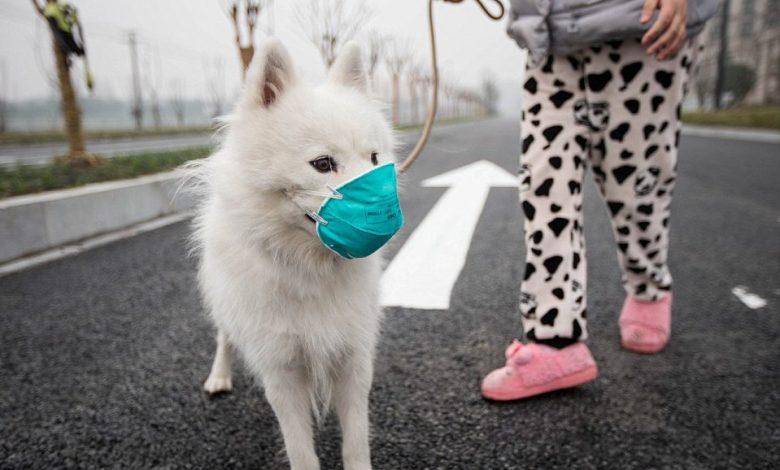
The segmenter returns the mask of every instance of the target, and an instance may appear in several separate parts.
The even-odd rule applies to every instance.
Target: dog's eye
[[[374,166],[378,165],[378,156],[377,152],[372,152],[371,155],[371,161]]]
[[[318,172],[323,173],[331,172],[336,170],[336,163],[334,159],[329,156],[325,155],[317,158],[309,162]]]

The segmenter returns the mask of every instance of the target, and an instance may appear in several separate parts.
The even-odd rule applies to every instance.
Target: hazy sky
[[[226,96],[235,93],[239,86],[239,68],[231,24],[225,13],[228,0],[72,0],[79,9],[86,32],[90,64],[96,79],[96,96],[125,98],[130,95],[131,84],[127,35],[130,30],[136,31],[139,39],[139,54],[146,86],[154,86],[161,96],[169,95],[176,82],[183,84],[186,96],[203,99],[210,81],[223,83]],[[485,17],[474,2],[467,1],[459,5],[437,3],[435,10],[439,38],[441,67],[446,76],[462,85],[476,86],[485,72],[489,71],[498,79],[506,100],[519,91],[524,55],[504,33],[505,21],[494,22]],[[5,92],[14,100],[52,96],[51,78],[52,60],[47,27],[34,13],[29,0],[0,0],[0,59],[5,65],[8,78]],[[374,12],[374,18],[365,28],[407,39],[420,56],[427,55],[426,0],[369,0],[368,4]],[[294,13],[309,0],[275,0],[275,33],[290,50],[298,67],[308,79],[315,81],[324,78],[324,67],[317,52],[304,36]],[[80,68],[77,73],[79,86],[83,87]],[[262,26],[266,29],[268,18],[264,16]],[[261,41],[266,32],[257,33]],[[346,0],[351,3],[361,0]]]

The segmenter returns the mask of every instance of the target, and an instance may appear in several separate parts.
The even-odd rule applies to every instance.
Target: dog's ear
[[[367,92],[367,79],[363,64],[361,51],[359,47],[355,42],[349,41],[344,46],[338,57],[331,67],[329,78],[330,82],[358,89],[360,92]]]
[[[295,83],[296,78],[292,60],[287,50],[278,39],[273,38],[266,41],[260,50],[256,52],[247,73],[244,94],[246,99],[253,106],[259,105],[266,108],[272,106],[285,91]]]

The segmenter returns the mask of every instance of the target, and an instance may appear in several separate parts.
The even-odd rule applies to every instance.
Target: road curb
[[[63,258],[75,255],[113,242],[132,237],[192,218],[196,213],[193,211],[185,211],[171,215],[158,218],[148,222],[138,224],[128,228],[89,238],[78,242],[57,247],[32,255],[19,258],[6,263],[0,263],[0,277]]]
[[[193,209],[195,204],[194,198],[184,193],[177,193],[181,177],[175,172],[167,172],[133,179],[93,184],[77,188],[53,191],[40,194],[14,197],[0,201],[0,264],[5,264],[18,259],[86,240],[90,238],[128,228],[139,224]]]
[[[780,143],[780,132],[761,129],[746,129],[727,127],[704,126],[684,124],[682,130],[683,135],[689,135],[693,136],[724,139],[777,144]]]

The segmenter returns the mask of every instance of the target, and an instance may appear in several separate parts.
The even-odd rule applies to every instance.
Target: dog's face
[[[353,44],[347,44],[331,69],[326,83],[317,87],[310,86],[297,78],[291,58],[279,41],[272,40],[258,51],[247,74],[245,88],[236,112],[231,119],[227,146],[233,162],[232,183],[242,186],[246,197],[273,201],[272,210],[276,218],[314,233],[314,225],[305,216],[301,208],[317,211],[324,198],[315,196],[303,195],[295,190],[328,192],[327,187],[335,187],[382,164],[395,161],[393,136],[380,105],[369,96],[359,48]],[[267,203],[259,217],[270,216]]]

